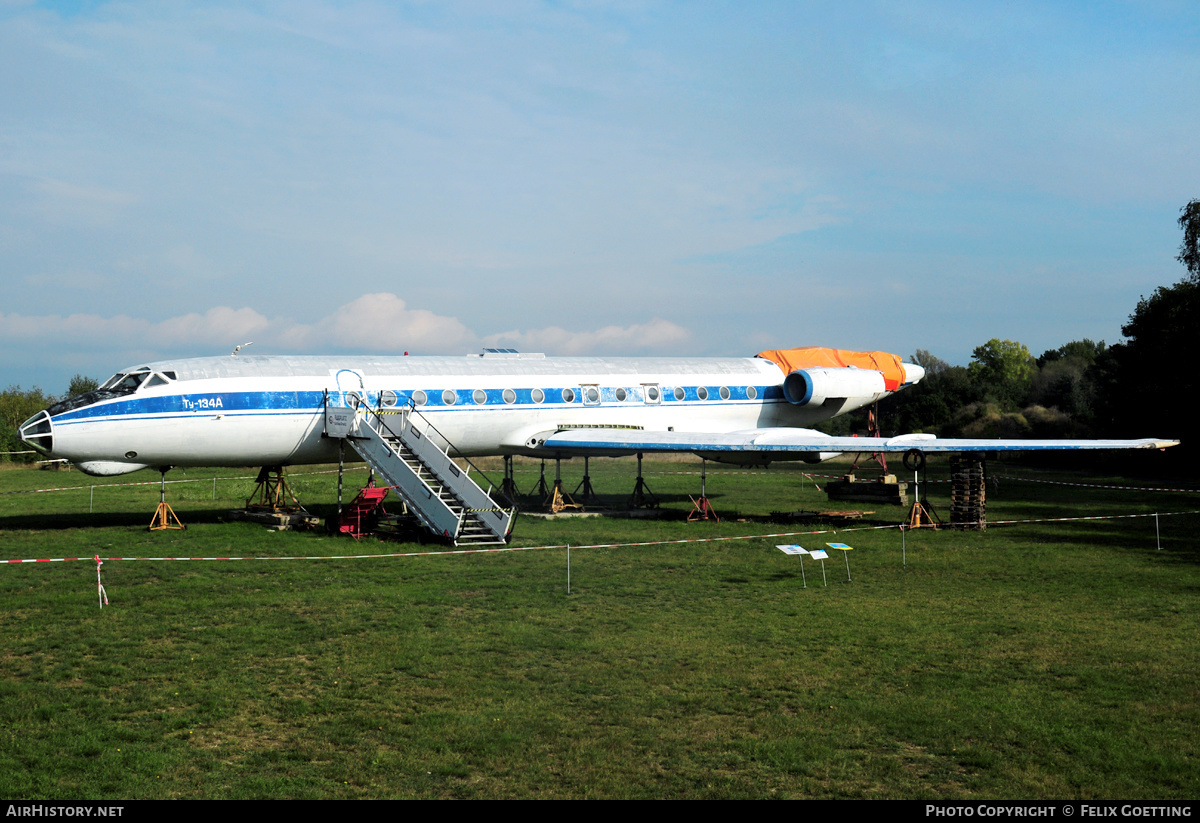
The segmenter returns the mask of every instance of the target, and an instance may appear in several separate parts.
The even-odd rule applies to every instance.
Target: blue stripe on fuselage
[[[253,392],[219,392],[130,397],[71,410],[55,417],[54,424],[78,423],[93,419],[128,416],[169,416],[191,413],[287,412],[318,413],[323,407],[326,399],[324,391],[257,391]],[[428,402],[418,408],[423,410],[494,407],[498,408],[587,406],[598,408],[642,408],[649,404],[643,402],[640,387],[628,388],[626,401],[616,401],[616,387],[601,387],[601,403],[584,405],[580,385],[566,387],[544,387],[544,402],[536,403],[533,398],[533,388],[514,389],[515,403],[504,403],[503,389],[485,389],[486,403],[474,403],[474,389],[454,389],[455,402],[448,404],[444,402],[442,389],[423,389]],[[708,386],[709,399],[699,400],[696,386],[684,387],[684,400],[675,399],[673,386],[660,386],[661,398],[657,405],[693,405],[701,407],[714,407],[748,400],[747,387],[728,386],[730,398],[722,401],[719,395],[720,386]],[[756,402],[776,403],[784,399],[781,386],[758,386]],[[407,406],[416,390],[396,392],[396,408]],[[379,391],[368,391],[368,401],[373,407],[378,404]],[[570,404],[563,399],[564,388],[570,389],[575,394]]]

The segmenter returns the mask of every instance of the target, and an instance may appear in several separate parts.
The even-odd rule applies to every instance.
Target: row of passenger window
[[[571,404],[579,400],[585,405],[597,405],[603,402],[642,402],[655,405],[663,400],[664,396],[657,385],[648,385],[633,389],[618,387],[614,389],[585,385],[577,391],[573,388],[543,390],[539,388],[516,390],[511,389],[497,390],[474,389],[468,396],[477,405],[502,402],[507,405],[522,403],[540,404],[558,402],[552,397],[556,392],[564,403]],[[675,387],[670,395],[677,401],[694,400],[755,400],[758,396],[758,388],[751,386],[730,388],[726,386],[714,387],[699,386],[695,387]],[[392,407],[410,398],[417,407],[432,403],[437,405],[438,396],[421,390],[414,391],[409,394],[386,390],[379,395],[383,406]],[[467,393],[446,389],[440,395],[441,405],[450,406],[467,401]]]

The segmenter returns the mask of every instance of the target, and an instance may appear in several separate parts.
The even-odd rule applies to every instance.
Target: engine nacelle
[[[880,371],[850,367],[826,367],[801,369],[791,372],[784,380],[783,388],[785,397],[791,404],[799,406],[820,406],[829,398],[866,398],[887,393],[883,375]]]

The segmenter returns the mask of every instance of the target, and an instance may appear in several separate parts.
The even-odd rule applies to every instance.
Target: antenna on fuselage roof
[[[253,341],[241,344],[235,347],[231,353],[230,357],[235,357],[241,349],[250,346],[248,345],[253,345]]]
[[[546,354],[540,353],[531,353],[521,352],[514,348],[483,348],[481,353],[477,354],[467,354],[468,357],[504,358],[527,359],[544,359]]]

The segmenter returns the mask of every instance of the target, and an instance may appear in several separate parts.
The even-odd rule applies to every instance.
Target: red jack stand
[[[712,507],[710,502],[706,495],[706,459],[702,458],[701,491],[699,498],[692,498],[689,496],[693,503],[693,508],[686,519],[690,522],[701,520],[711,520],[715,522],[719,522],[719,518]]]

